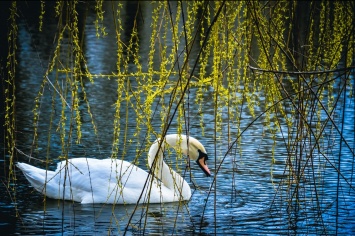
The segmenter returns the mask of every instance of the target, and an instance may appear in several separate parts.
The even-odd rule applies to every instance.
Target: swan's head
[[[186,155],[192,160],[194,160],[207,176],[211,176],[210,170],[209,169],[206,163],[206,160],[208,160],[208,156],[206,151],[203,145],[196,139],[192,137],[189,137],[187,142],[187,138],[185,135],[182,139],[186,139],[186,146],[182,148],[182,152]],[[187,143],[189,147],[187,149]]]
[[[195,161],[207,176],[211,176],[210,171],[206,163],[208,156],[206,151],[203,145],[196,139],[190,136],[174,134],[170,134],[165,136],[165,140],[169,145],[177,150],[181,150],[182,153],[187,156],[192,160]],[[148,160],[149,166],[152,166],[158,147],[159,142],[159,138],[152,147],[149,152],[149,156]]]

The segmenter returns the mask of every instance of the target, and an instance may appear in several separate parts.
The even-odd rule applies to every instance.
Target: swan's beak
[[[200,167],[208,177],[211,176],[210,170],[209,169],[206,163],[205,158],[206,157],[201,157],[203,158],[199,158],[197,161],[197,162]]]
[[[208,177],[211,176],[210,170],[209,169],[206,163],[206,161],[208,158],[207,154],[202,152],[199,149],[199,156],[197,160],[198,161],[196,161],[199,166],[204,172]]]

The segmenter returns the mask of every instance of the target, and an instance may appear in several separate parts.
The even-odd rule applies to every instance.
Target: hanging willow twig
[[[355,69],[355,66],[352,66],[343,68],[339,68],[332,70],[311,71],[281,71],[271,70],[254,67],[250,65],[249,64],[249,68],[254,71],[257,71],[265,73],[283,74],[294,75],[308,75],[325,74],[329,74],[337,72],[348,71]]]

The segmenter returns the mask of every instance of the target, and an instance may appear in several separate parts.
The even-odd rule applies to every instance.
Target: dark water
[[[339,137],[331,130],[326,131],[329,148],[326,154],[328,161],[321,155],[317,155],[309,162],[314,164],[306,168],[298,186],[290,181],[286,165],[287,161],[287,151],[281,133],[277,134],[278,145],[276,147],[274,164],[271,159],[272,140],[261,122],[255,122],[243,135],[242,142],[224,159],[216,179],[216,184],[212,186],[212,178],[207,178],[192,164],[193,179],[187,177],[194,194],[189,202],[146,206],[88,205],[45,199],[32,189],[19,171],[16,172],[17,180],[14,184],[11,180],[9,187],[14,189],[7,189],[8,161],[5,156],[0,163],[5,175],[1,175],[0,229],[6,229],[9,235],[122,235],[125,231],[127,235],[142,234],[158,235],[165,234],[187,235],[192,234],[210,235],[219,234],[258,235],[333,235],[336,231],[342,235],[355,234],[355,194],[349,183],[353,185],[354,159],[348,149],[343,148],[341,154],[341,172],[345,179],[341,178],[338,185],[338,175],[333,165],[338,166],[339,144]],[[50,150],[47,150],[49,124],[52,110],[51,99],[55,92],[50,86],[46,86],[41,104],[38,150],[34,151],[33,142],[33,119],[34,99],[40,87],[45,69],[54,49],[53,43],[53,35],[56,31],[56,24],[47,23],[43,33],[37,34],[35,22],[21,20],[19,24],[18,47],[17,92],[17,148],[26,154],[44,160],[49,152],[48,158],[55,159],[61,154],[61,146],[58,133],[53,129],[50,139]],[[99,131],[96,136],[92,131],[89,114],[83,113],[83,138],[79,145],[72,144],[69,155],[73,157],[82,157],[105,158],[111,155],[113,131],[114,104],[118,96],[116,79],[101,76],[92,83],[85,81],[85,87],[97,127]],[[216,172],[216,167],[222,160],[228,148],[227,126],[227,116],[223,115],[224,124],[218,140],[214,143],[214,111],[211,99],[212,91],[207,91],[205,95],[204,113],[205,135],[201,136],[197,108],[190,102],[190,134],[200,140],[205,146],[210,156],[209,165],[212,172]],[[103,40],[95,37],[94,19],[88,14],[85,27],[84,49],[88,67],[93,74],[110,74],[116,71],[116,43],[113,28],[107,27],[108,36]],[[345,100],[346,108],[344,136],[352,147],[354,147],[354,100]],[[129,113],[127,138],[137,141],[134,133],[136,128],[135,113],[129,108]],[[123,12],[127,30],[132,27],[131,12],[135,12],[134,5],[127,4]],[[141,35],[142,55],[148,50],[150,32],[142,30]],[[127,149],[126,160],[133,160],[138,144],[132,143]],[[246,128],[253,119],[246,110],[242,115],[242,128]],[[61,106],[59,102],[54,107],[53,124],[58,125]],[[194,102],[196,89],[190,88],[190,99]],[[156,116],[152,126],[160,127],[160,117]],[[141,168],[145,168],[145,151],[139,164]],[[43,163],[31,159],[30,164],[44,167]],[[338,109],[335,119],[338,125],[342,110]],[[168,133],[173,133],[177,130],[175,120]],[[28,162],[28,157],[18,154],[18,160]],[[138,140],[144,143],[144,126]],[[238,131],[231,129],[231,137],[236,137]],[[148,14],[151,9],[147,6],[142,14]],[[111,22],[110,14],[107,14],[106,21]],[[55,168],[55,163],[51,163],[49,169]],[[49,78],[53,80],[55,75],[51,74]],[[149,24],[149,20],[145,20],[144,24]],[[59,76],[59,81],[65,79]]]

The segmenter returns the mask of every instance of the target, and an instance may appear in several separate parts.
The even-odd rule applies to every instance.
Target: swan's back
[[[128,162],[120,160],[108,159],[75,158],[64,161],[58,163],[56,171],[49,171],[42,169],[23,163],[17,163],[17,165],[22,171],[28,180],[35,189],[50,198],[66,200],[70,200],[83,203],[104,203],[131,204],[147,202],[154,203],[179,201],[179,196],[155,179],[153,182],[149,174],[140,168]],[[149,201],[147,197],[149,194]]]
[[[71,200],[83,203],[137,203],[148,175],[146,172],[130,163],[122,160],[104,159],[104,160],[81,158],[75,158],[67,161],[58,162],[56,171],[48,171],[23,163],[17,163],[17,165],[22,171],[27,179],[36,190],[51,198],[67,200]]]

